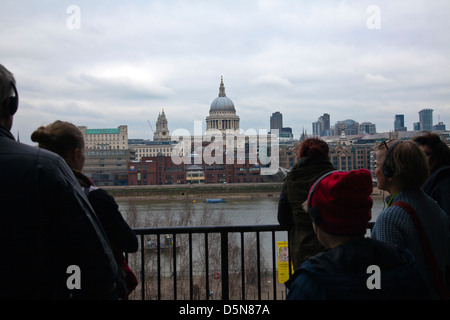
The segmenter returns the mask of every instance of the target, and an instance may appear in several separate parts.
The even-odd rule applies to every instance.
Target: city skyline
[[[312,134],[312,123],[325,113],[331,114],[331,124],[348,119],[376,124],[378,133],[392,131],[395,114],[404,114],[404,124],[411,131],[421,109],[434,109],[433,122],[450,123],[450,81],[449,64],[450,40],[445,32],[450,26],[446,13],[450,11],[450,2],[443,0],[424,3],[418,0],[405,2],[379,1],[317,1],[311,2],[266,0],[213,2],[201,0],[183,1],[79,1],[73,5],[56,1],[35,1],[28,3],[6,0],[0,5],[1,63],[15,75],[20,98],[20,104],[11,132],[23,142],[32,144],[29,137],[36,128],[59,119],[93,128],[107,128],[127,124],[130,138],[153,139],[148,120],[154,126],[158,112],[164,107],[171,131],[182,127],[192,132],[195,120],[204,122],[212,101],[217,97],[221,75],[224,79],[228,97],[234,102],[242,129],[270,129],[270,115],[279,110],[283,115],[283,126],[291,128],[296,139],[305,130]]]

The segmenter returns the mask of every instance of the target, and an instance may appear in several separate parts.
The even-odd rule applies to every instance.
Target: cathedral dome
[[[233,103],[232,100],[227,97],[218,97],[211,103],[210,112],[215,111],[231,111],[235,112],[235,108]]]
[[[210,113],[213,112],[219,112],[230,111],[235,113],[236,112],[234,104],[231,99],[227,98],[225,92],[225,88],[223,82],[223,76],[221,79],[221,83],[219,89],[219,96],[216,98],[214,100],[211,104],[210,109]]]

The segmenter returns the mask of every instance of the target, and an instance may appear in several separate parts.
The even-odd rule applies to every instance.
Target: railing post
[[[241,300],[245,300],[245,257],[244,237],[244,234],[245,233],[241,232]]]
[[[174,232],[172,235],[172,244],[168,243],[170,244],[168,245],[172,247],[173,261],[173,300],[177,300],[177,276],[176,251],[177,253],[176,246],[176,235]]]
[[[144,300],[145,300],[145,264],[144,253],[145,247],[144,238],[144,234],[141,234],[140,238],[141,246],[140,256],[141,260],[141,299]]]
[[[158,300],[161,300],[161,243],[160,238],[161,234],[158,233],[157,236],[157,273],[158,271],[157,288]]]
[[[228,261],[228,233],[226,232],[222,232],[221,235],[221,269],[222,277],[221,275],[222,281],[222,300],[229,300],[229,282]]]
[[[189,233],[189,274],[189,287],[190,299],[193,300],[193,260],[192,247],[193,249],[192,242],[192,233]]]
[[[206,277],[205,278],[206,296],[206,300],[209,300],[210,295],[209,280],[209,252],[208,248],[209,244],[208,239],[208,234],[206,231],[204,235],[205,237],[205,273]]]
[[[276,285],[276,271],[275,273],[276,267],[276,246],[275,231],[272,231],[272,274],[273,292],[273,300],[277,300]]]
[[[257,276],[258,286],[257,284],[258,290],[258,300],[261,300],[261,265],[260,258],[261,260],[260,247],[260,232],[258,231],[256,231],[256,244],[257,262]]]

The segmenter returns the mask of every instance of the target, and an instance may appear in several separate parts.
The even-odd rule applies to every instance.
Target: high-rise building
[[[404,115],[402,114],[397,114],[395,115],[394,124],[394,130],[395,132],[402,131],[407,131],[407,127],[405,127],[404,122]]]
[[[273,129],[274,130],[278,130],[278,137],[280,138],[293,139],[292,128],[288,127],[283,127],[283,118],[282,114],[278,111],[272,114],[270,118],[270,133],[274,133]]]
[[[323,122],[322,123],[322,136],[329,136],[330,134],[330,116],[328,113],[324,113],[320,118],[319,116],[319,121]]]
[[[283,127],[283,119],[282,114],[278,111],[273,113],[272,114],[270,118],[270,130],[276,129],[280,131],[281,131]]]
[[[376,125],[370,122],[364,122],[360,124],[359,125],[358,134],[367,134],[371,135],[376,134]]]
[[[413,125],[413,130],[415,131],[419,131],[421,130],[421,126],[420,122],[414,122]]]
[[[419,112],[419,116],[420,130],[428,131],[432,131],[433,127],[433,110],[431,109],[424,109],[420,111]]]
[[[326,113],[325,113],[321,116],[320,116],[316,122],[313,122],[313,136],[328,136],[331,134],[330,129],[330,115]]]
[[[357,135],[359,131],[359,123],[351,119],[347,119],[347,120],[340,121],[336,122],[336,123],[332,131],[333,131],[334,135],[340,135],[344,133],[346,135]]]

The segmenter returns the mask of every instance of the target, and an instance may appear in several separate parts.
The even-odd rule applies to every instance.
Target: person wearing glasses
[[[402,246],[410,250],[415,257],[415,264],[426,283],[434,300],[440,298],[438,287],[445,279],[445,269],[450,260],[450,244],[449,221],[445,213],[434,200],[425,194],[421,188],[427,179],[429,171],[428,162],[424,153],[413,141],[387,140],[376,147],[376,166],[375,174],[378,181],[378,188],[390,193],[386,199],[387,207],[378,215],[371,235],[373,239],[384,241]],[[424,234],[431,248],[430,251],[436,262],[437,267],[433,269],[431,260],[427,255],[419,233],[419,227],[424,230]],[[434,272],[440,272],[442,280],[438,284],[434,279]],[[419,226],[414,223],[414,216],[418,217]]]

